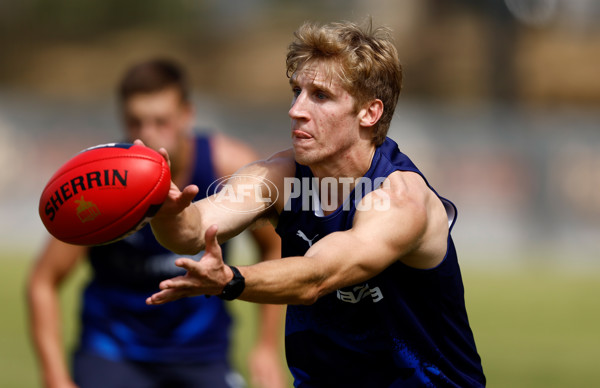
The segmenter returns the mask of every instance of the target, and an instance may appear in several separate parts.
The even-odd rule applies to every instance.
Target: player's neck
[[[329,184],[324,185],[329,190],[319,190],[319,194],[326,197],[321,197],[321,202],[326,201],[330,204],[334,197],[337,199],[337,207],[342,205],[346,195],[350,193],[354,188],[356,181],[367,173],[371,165],[376,148],[373,144],[368,147],[362,147],[346,153],[336,154],[335,160],[328,164],[309,166],[314,175],[319,181],[319,187],[321,187],[323,178],[333,178],[337,180],[337,184],[334,187]],[[331,192],[337,189],[336,196]]]
[[[324,161],[309,166],[314,176],[319,179],[330,177],[336,178],[341,177],[349,177],[357,179],[363,176],[369,170],[375,151],[376,147],[372,144],[362,147],[353,147],[336,154]]]

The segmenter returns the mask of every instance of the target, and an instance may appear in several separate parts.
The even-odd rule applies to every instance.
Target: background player
[[[142,301],[155,290],[159,281],[183,271],[173,265],[175,256],[156,242],[149,225],[142,230],[117,243],[90,248],[65,244],[51,237],[31,271],[28,289],[32,336],[39,359],[46,387],[189,387],[237,387],[243,383],[227,362],[230,344],[230,317],[221,298],[199,298],[184,300],[170,306],[146,306]],[[197,135],[193,129],[194,113],[190,100],[189,84],[182,68],[171,60],[154,59],[136,65],[127,71],[119,86],[119,100],[127,141],[140,138],[150,147],[165,147],[171,156],[172,179],[179,185],[195,184],[201,188],[197,198],[201,198],[210,184],[217,179],[231,174],[258,156],[248,147],[232,138],[217,134]],[[74,383],[70,376],[60,336],[58,287],[84,256],[90,260],[93,276],[84,293],[81,322],[81,338],[73,362]],[[259,387],[282,388],[285,384],[278,339],[282,312],[279,306],[268,305],[261,308],[258,338],[251,353],[249,369],[254,383]],[[280,241],[271,226],[253,230],[252,234],[259,248],[262,260],[280,258]]]

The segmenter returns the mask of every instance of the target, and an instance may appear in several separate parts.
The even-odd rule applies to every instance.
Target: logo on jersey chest
[[[343,291],[338,289],[336,292],[336,295],[338,299],[344,302],[355,304],[365,299],[370,300],[374,303],[376,303],[383,299],[383,295],[379,287],[370,288],[368,284],[356,286],[350,291]]]
[[[308,243],[309,248],[312,246],[313,242],[318,236],[318,234],[316,235],[311,239],[308,238],[305,233],[300,230],[298,230],[296,234],[296,235]]]

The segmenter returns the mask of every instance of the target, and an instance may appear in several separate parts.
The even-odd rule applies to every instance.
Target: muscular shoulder
[[[408,205],[420,207],[424,207],[433,193],[419,174],[409,171],[396,171],[388,176],[382,187],[382,189],[387,191],[393,201],[394,204],[401,205]]]
[[[387,231],[393,231],[388,240],[398,253],[398,259],[408,265],[419,268],[431,268],[440,263],[445,254],[448,229],[447,217],[442,202],[437,196],[427,185],[423,178],[417,173],[405,171],[397,171],[389,175],[379,189],[375,190],[366,197],[368,207],[376,210],[363,212],[366,219],[376,223],[383,223],[387,225]],[[377,208],[386,210],[378,213]]]

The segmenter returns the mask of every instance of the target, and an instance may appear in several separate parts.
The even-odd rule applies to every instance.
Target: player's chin
[[[314,152],[308,149],[305,145],[301,144],[298,145],[294,142],[293,148],[296,162],[303,165],[308,165],[313,164],[316,158]]]

